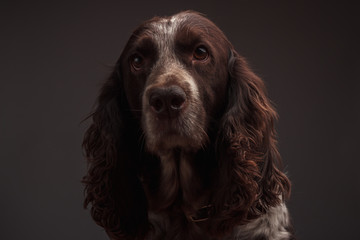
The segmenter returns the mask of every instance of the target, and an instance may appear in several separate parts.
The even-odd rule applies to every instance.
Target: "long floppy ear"
[[[276,133],[274,127],[274,123],[277,118],[277,114],[271,104],[266,95],[265,88],[263,81],[251,71],[244,59],[233,50],[229,62],[228,105],[222,120],[221,127],[222,131],[218,139],[219,161],[220,168],[219,172],[221,188],[216,208],[223,216],[223,224],[219,224],[224,232],[226,227],[233,226],[256,217],[260,214],[265,212],[269,207],[277,205],[289,194],[290,188],[290,184],[288,178],[277,168],[281,161],[276,144]]]
[[[91,204],[91,214],[96,223],[104,228],[111,239],[131,239],[145,234],[147,230],[147,213],[145,196],[140,182],[137,176],[138,172],[139,156],[138,141],[137,137],[130,133],[138,132],[137,127],[131,119],[128,104],[124,95],[121,76],[118,65],[104,85],[98,98],[96,109],[90,117],[93,121],[86,133],[83,142],[83,146],[89,165],[88,171],[86,175],[83,179],[86,197],[84,203],[84,208]]]

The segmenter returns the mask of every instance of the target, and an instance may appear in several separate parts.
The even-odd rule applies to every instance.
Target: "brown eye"
[[[140,55],[136,54],[131,58],[131,64],[134,70],[140,70],[144,63],[144,60]]]
[[[204,46],[200,46],[196,48],[193,54],[194,59],[202,61],[207,59],[209,55],[208,51],[207,50]]]

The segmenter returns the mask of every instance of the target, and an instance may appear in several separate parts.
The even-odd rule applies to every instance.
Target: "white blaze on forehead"
[[[152,23],[152,26],[156,28],[159,32],[160,33],[166,34],[171,36],[172,35],[176,32],[175,31],[179,25],[184,19],[185,18],[177,16],[173,16],[169,19],[160,19],[159,21]]]
[[[180,24],[186,20],[187,19],[186,15],[174,15],[176,16],[172,16],[170,19],[166,18],[161,19],[156,22],[152,23],[152,26],[159,31],[160,34],[164,34],[169,36],[173,36],[175,33]]]
[[[151,25],[154,29],[153,34],[156,43],[159,50],[159,59],[163,59],[165,58],[170,59],[174,58],[174,45],[176,32],[177,32],[181,23],[186,19],[186,15],[176,15],[174,16],[173,16],[169,19],[165,18],[151,24]]]

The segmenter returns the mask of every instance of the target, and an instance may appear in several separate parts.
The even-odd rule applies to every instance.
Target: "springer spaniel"
[[[274,125],[277,115],[266,95],[263,81],[251,71],[243,57],[239,55],[220,29],[199,13],[188,11],[163,18],[156,17],[143,23],[134,31],[117,62],[113,72],[102,88],[95,111],[90,116],[93,122],[85,134],[83,146],[89,163],[88,172],[84,179],[86,197],[84,206],[91,205],[91,214],[96,223],[103,227],[111,239],[184,240],[255,240],[265,239],[269,240],[294,239],[287,209],[284,202],[290,191],[290,181],[280,169],[280,158],[276,145]]]

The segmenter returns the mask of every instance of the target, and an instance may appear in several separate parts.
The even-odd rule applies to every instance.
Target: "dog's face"
[[[199,15],[189,14],[185,12],[168,18],[155,18],[145,23],[136,29],[127,44],[120,59],[121,70],[127,99],[131,109],[136,117],[140,120],[145,136],[146,146],[149,151],[157,153],[175,148],[180,148],[193,151],[198,149],[206,143],[208,139],[207,132],[210,121],[219,118],[226,102],[228,74],[227,67],[231,45],[221,31],[209,20]]]

